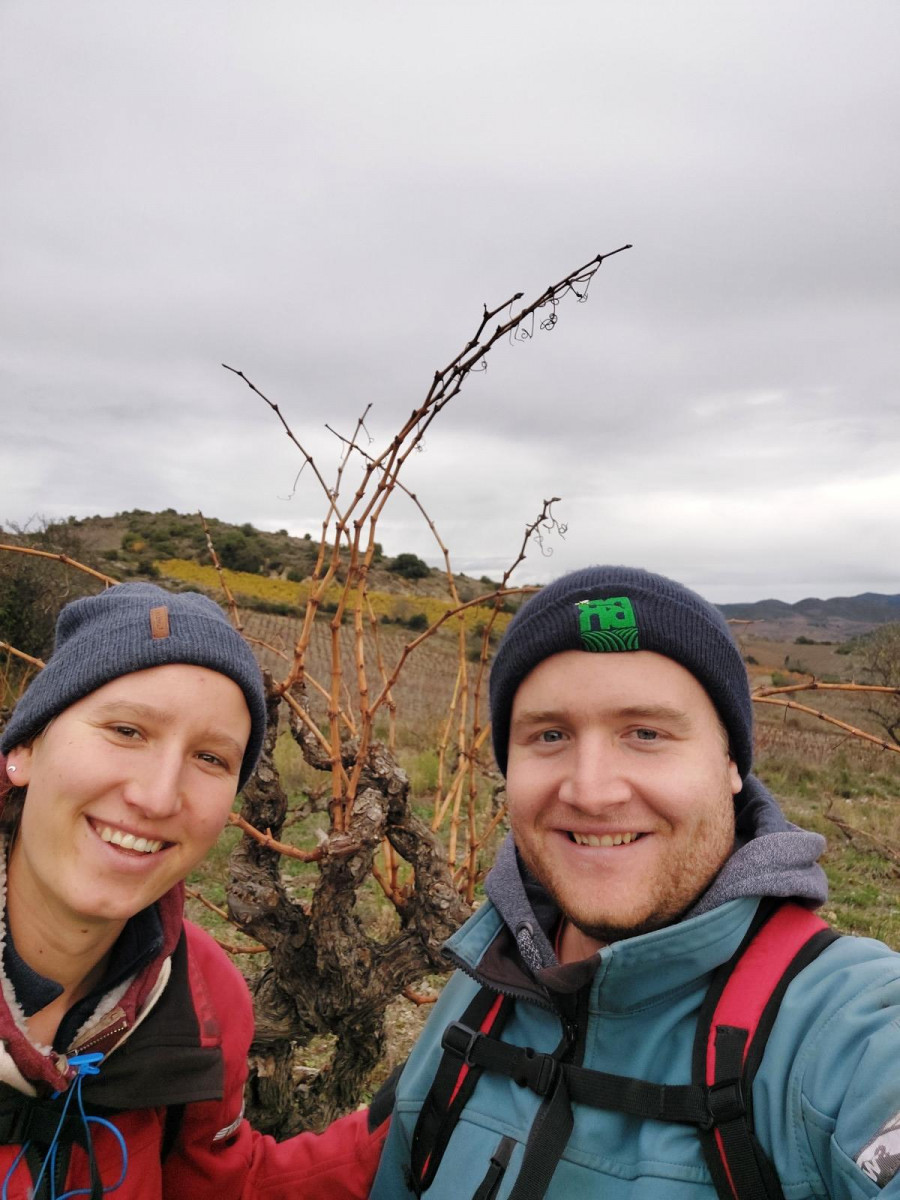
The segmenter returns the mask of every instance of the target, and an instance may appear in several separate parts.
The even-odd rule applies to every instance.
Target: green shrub
[[[425,562],[412,553],[402,553],[395,557],[388,570],[408,579],[427,578],[432,571]]]
[[[230,570],[251,573],[258,573],[264,562],[264,556],[257,539],[248,537],[245,532],[246,526],[239,530],[229,532],[221,541],[217,549],[222,566]]]

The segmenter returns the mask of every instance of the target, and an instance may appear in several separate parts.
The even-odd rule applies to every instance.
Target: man
[[[640,570],[596,566],[559,578],[521,608],[501,642],[490,678],[494,749],[506,782],[511,830],[485,886],[489,899],[446,946],[457,967],[399,1081],[390,1135],[372,1195],[377,1200],[416,1196],[457,1200],[712,1197],[900,1196],[900,957],[875,941],[833,936],[812,912],[827,896],[819,858],[825,839],[787,823],[770,794],[751,774],[752,705],[743,662],[723,618],[712,606],[677,583]],[[783,994],[766,1007],[780,956],[794,973]],[[777,1012],[748,1096],[760,1042],[746,1040]],[[784,950],[790,931],[803,925],[800,951]],[[741,948],[760,926],[769,940]]]

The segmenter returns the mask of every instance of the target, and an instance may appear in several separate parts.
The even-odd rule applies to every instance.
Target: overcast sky
[[[529,297],[594,255],[630,241],[634,248],[604,263],[586,304],[563,303],[556,330],[502,346],[437,420],[406,474],[464,572],[497,575],[517,552],[524,526],[552,494],[568,530],[547,558],[534,549],[517,577],[524,583],[595,561],[623,561],[669,573],[720,601],[899,591],[900,405],[898,398],[900,198],[900,7],[895,0],[646,0],[622,1],[222,0],[6,0],[0,12],[0,522],[170,507],[297,533],[318,530],[323,500],[306,474],[289,500],[299,460],[270,411],[219,363],[240,367],[276,401],[326,473],[336,466],[339,446],[323,424],[348,432],[368,402],[375,450],[387,441],[477,325],[481,309],[521,290]],[[410,503],[397,495],[379,528],[386,552],[414,551],[436,564],[437,546]]]

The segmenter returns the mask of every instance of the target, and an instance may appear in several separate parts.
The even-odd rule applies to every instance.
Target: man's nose
[[[161,752],[146,756],[125,785],[124,796],[126,804],[147,819],[160,819],[177,814],[181,810],[183,799],[183,762],[180,755],[170,752]]]
[[[559,796],[563,802],[592,815],[600,815],[608,808],[628,801],[633,795],[633,788],[627,776],[622,755],[617,746],[604,736],[583,738],[579,741],[571,758],[571,768],[560,785]]]

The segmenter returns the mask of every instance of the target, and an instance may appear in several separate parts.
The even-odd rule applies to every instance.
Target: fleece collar
[[[143,1010],[158,994],[158,985],[169,968],[169,959],[179,940],[183,926],[184,887],[178,883],[156,903],[161,939],[157,954],[153,959],[96,998],[92,1013],[86,1014],[68,1050],[90,1050],[107,1054],[128,1035],[139,1019]],[[26,1014],[3,963],[6,957],[6,847],[0,838],[0,1041],[6,1045],[0,1064],[0,1077],[20,1089],[23,1078],[36,1085],[54,1090],[64,1087],[74,1078],[75,1070],[69,1066],[67,1055],[46,1047],[35,1046],[26,1036]]]

